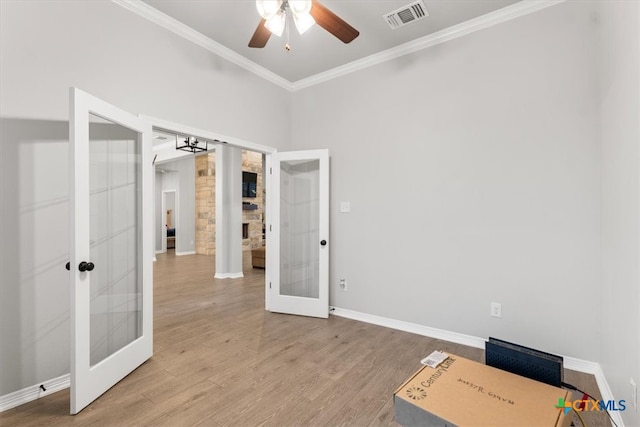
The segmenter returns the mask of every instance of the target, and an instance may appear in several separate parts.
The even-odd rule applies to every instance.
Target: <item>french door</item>
[[[327,318],[329,313],[328,295],[329,291],[329,150],[311,150],[312,151],[277,152],[267,156],[267,170],[270,178],[269,235],[267,242],[267,309],[274,312]]]
[[[151,139],[153,130],[148,122],[75,88],[70,88],[70,264],[70,308],[71,342],[70,357],[71,397],[70,412],[76,414],[145,361],[152,356],[152,235],[153,219]]]

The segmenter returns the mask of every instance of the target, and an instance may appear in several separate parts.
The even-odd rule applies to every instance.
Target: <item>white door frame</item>
[[[70,164],[70,270],[70,413],[76,414],[153,355],[153,276],[152,261],[154,249],[153,244],[153,170],[151,154],[151,124],[76,88],[72,87],[69,92]],[[81,271],[79,265],[82,261],[90,261],[90,238],[89,133],[89,113],[133,130],[140,135],[140,177],[142,188],[141,213],[139,219],[140,226],[139,233],[143,237],[140,241],[139,266],[142,279],[140,284],[142,296],[139,307],[142,311],[142,330],[140,336],[93,366],[90,361],[91,343],[90,321],[91,313],[91,270]],[[102,268],[96,264],[95,269]]]
[[[331,244],[329,236],[329,152],[326,148],[320,150],[286,151],[273,153],[266,156],[267,176],[268,187],[272,190],[267,192],[266,242],[265,305],[266,310],[285,313],[326,318],[329,314],[329,252]],[[280,295],[280,267],[275,263],[280,259],[273,254],[279,252],[280,239],[278,235],[280,218],[279,204],[276,199],[281,194],[277,177],[281,176],[277,166],[279,161],[308,159],[319,159],[319,171],[320,175],[319,192],[320,205],[318,215],[319,227],[319,250],[318,259],[320,263],[319,279],[319,298],[306,298]]]

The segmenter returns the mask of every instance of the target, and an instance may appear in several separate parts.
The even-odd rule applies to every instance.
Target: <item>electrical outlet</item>
[[[634,410],[635,411],[637,411],[638,407],[638,403],[637,388],[636,384],[633,378],[630,378],[631,394],[632,398],[632,402]]]
[[[500,303],[492,302],[491,304],[491,308],[490,315],[493,317],[500,318],[502,317],[501,310],[501,305]]]
[[[347,290],[347,283],[346,279],[342,278],[339,281],[339,286],[342,291],[346,292]]]

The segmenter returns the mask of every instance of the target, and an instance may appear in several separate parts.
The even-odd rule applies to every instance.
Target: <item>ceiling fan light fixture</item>
[[[361,33],[323,5],[317,0],[256,0],[257,8],[262,18],[258,24],[249,42],[248,47],[253,48],[264,48],[272,33],[280,37],[286,29],[286,40],[285,49],[290,50],[289,40],[290,28],[291,22],[286,22],[293,20],[299,33],[304,33],[315,23],[345,44],[352,42]]]
[[[300,35],[305,32],[315,24],[314,18],[308,13],[302,13],[298,14],[294,13],[293,16],[295,25]]]
[[[280,11],[274,15],[266,21],[265,26],[270,32],[279,37],[281,36],[284,30],[286,23],[286,16],[284,12]]]
[[[256,7],[261,17],[268,20],[272,17],[279,12],[282,5],[282,0],[256,0]]]
[[[288,2],[289,6],[294,14],[309,14],[311,10],[312,6],[312,0],[289,0]]]

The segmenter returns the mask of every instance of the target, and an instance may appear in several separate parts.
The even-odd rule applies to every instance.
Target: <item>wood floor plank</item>
[[[0,414],[0,425],[23,426],[278,426],[398,426],[394,421],[393,392],[420,367],[419,361],[433,350],[439,349],[481,362],[485,360],[483,350],[333,316],[320,319],[272,313],[264,311],[264,270],[251,268],[248,252],[244,260],[245,277],[238,279],[214,279],[215,257],[198,255],[177,257],[171,254],[159,254],[154,269],[154,356],[76,416],[69,416],[69,391],[65,390]],[[566,380],[598,397],[597,385],[593,376],[566,370]],[[605,413],[584,413],[588,427],[609,425]]]

